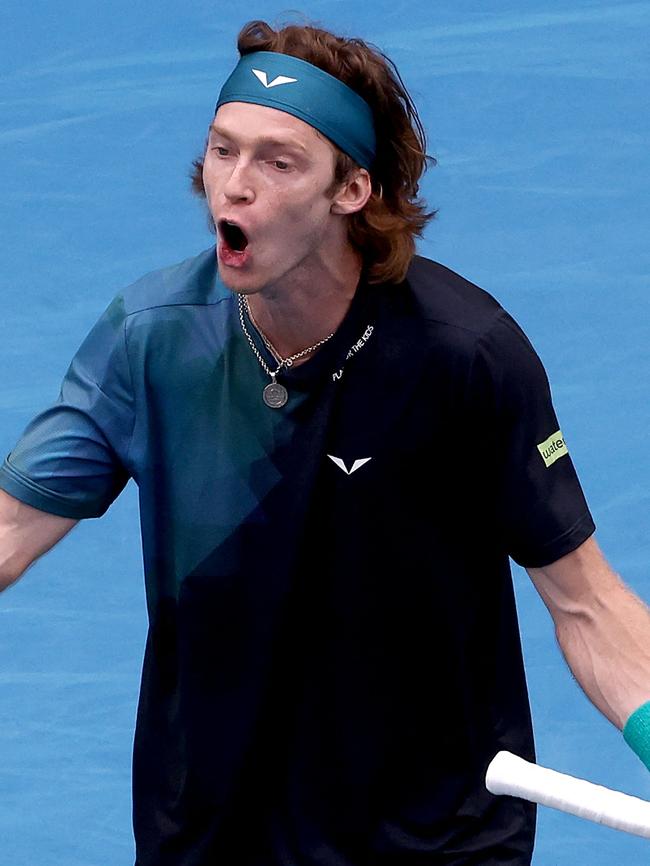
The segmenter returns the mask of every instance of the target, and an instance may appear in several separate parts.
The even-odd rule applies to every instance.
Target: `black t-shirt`
[[[60,403],[35,421],[0,473],[0,486],[39,508],[78,517],[102,514],[131,475],[139,484],[149,621],[134,751],[134,825],[138,866],[524,866],[531,861],[535,808],[523,801],[489,795],[483,782],[488,762],[502,748],[534,760],[533,740],[508,556],[527,567],[546,565],[575,549],[595,530],[555,414],[544,369],[522,330],[490,295],[439,264],[415,256],[404,284],[360,287],[339,330],[310,360],[278,377],[290,392],[283,409],[265,407],[261,390],[269,381],[240,329],[236,300],[219,282],[213,249],[180,265],[148,276],[116,299],[75,358]],[[270,367],[276,366],[249,321],[248,327]],[[78,459],[91,441],[93,459]],[[65,449],[51,446],[65,435]]]
[[[264,852],[246,863],[295,866],[437,866],[523,866],[531,861],[535,808],[524,801],[490,796],[483,783],[488,762],[502,748],[534,761],[535,756],[508,555],[526,567],[547,565],[577,547],[595,530],[552,406],[548,382],[540,361],[520,328],[491,296],[440,265],[416,257],[403,286],[367,287],[350,316],[370,339],[357,344],[323,415],[308,432],[315,468],[291,598],[273,668],[272,685],[244,777],[230,863],[250,827],[267,826]],[[323,352],[317,364],[329,372],[332,364]],[[298,426],[292,448],[304,436]],[[295,372],[311,379],[316,370]]]

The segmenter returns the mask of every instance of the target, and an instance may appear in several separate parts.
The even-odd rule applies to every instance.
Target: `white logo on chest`
[[[362,466],[368,462],[373,458],[368,458],[358,459],[353,462],[352,466],[349,470],[342,459],[328,454],[327,456],[341,469],[347,474],[350,475]]]

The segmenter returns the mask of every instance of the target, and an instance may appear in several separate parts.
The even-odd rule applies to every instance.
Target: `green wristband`
[[[627,743],[633,751],[637,754],[648,769],[650,770],[650,700],[637,709],[628,719],[623,729],[623,735]]]

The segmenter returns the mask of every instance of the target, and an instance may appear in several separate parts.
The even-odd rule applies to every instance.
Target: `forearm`
[[[650,612],[647,606],[628,588],[606,562],[595,541],[592,537],[571,554],[542,569],[529,569],[529,574],[553,618],[559,644],[576,679],[590,699],[613,724],[621,730],[630,714],[650,698]]]
[[[582,609],[574,607],[568,611],[556,614],[556,635],[563,653],[577,681],[593,703],[613,724],[622,729],[630,714],[650,698],[650,610],[626,587],[618,581],[608,592],[604,593]]]
[[[0,488],[0,592],[15,583],[36,560],[47,552],[76,525],[79,521],[41,511],[16,499]]]
[[[0,592],[6,589],[10,586],[19,578],[20,574],[15,559],[15,555],[9,543],[8,534],[5,528],[0,525]]]

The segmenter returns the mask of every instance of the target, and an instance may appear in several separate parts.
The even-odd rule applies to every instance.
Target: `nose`
[[[255,197],[254,191],[250,179],[250,173],[247,166],[243,160],[238,160],[226,182],[224,189],[224,194],[230,202],[252,202]]]

